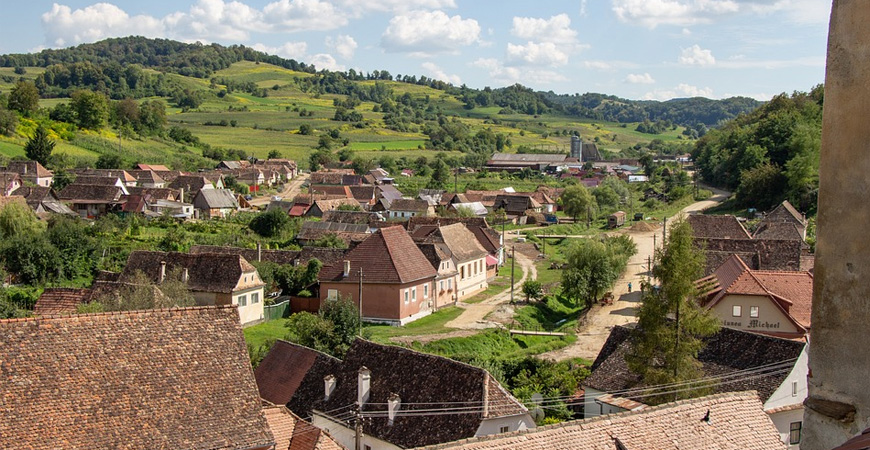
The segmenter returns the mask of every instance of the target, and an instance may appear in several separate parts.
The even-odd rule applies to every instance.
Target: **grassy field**
[[[389,338],[400,336],[434,334],[448,332],[454,330],[443,326],[448,322],[459,316],[464,310],[457,307],[445,307],[428,316],[416,320],[404,326],[397,327],[385,325],[368,324],[364,326],[363,335],[374,342],[389,343]]]
[[[283,339],[288,334],[288,330],[285,326],[287,319],[278,319],[269,321],[243,329],[243,331],[246,342],[256,348],[271,340]]]
[[[423,344],[416,343],[411,347],[417,350],[466,361],[487,361],[511,359],[534,355],[562,348],[576,341],[576,336],[568,335],[563,337],[510,335],[506,330],[488,330],[472,336],[444,339]]]

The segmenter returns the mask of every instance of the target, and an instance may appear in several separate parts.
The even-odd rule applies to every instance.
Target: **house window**
[[[794,422],[790,424],[789,444],[794,445],[799,444],[801,440],[801,434],[802,422]]]
[[[243,307],[247,305],[247,300],[246,295],[242,295],[238,297],[238,306],[239,306]]]
[[[797,381],[793,381],[792,384],[792,391],[791,395],[794,397],[796,397],[798,392],[798,385]]]
[[[406,289],[404,291],[404,303],[407,304],[409,303],[409,291],[410,290]]]
[[[753,318],[758,318],[759,316],[759,307],[757,306],[750,306],[750,317]]]
[[[499,433],[506,433],[510,431],[509,426],[503,426],[499,428]]]
[[[327,294],[327,299],[332,300],[334,300],[338,298],[338,290],[336,289],[328,289]]]
[[[460,279],[464,279],[465,277],[465,266],[461,266],[460,269]]]
[[[251,304],[255,304],[259,303],[259,293],[252,293],[251,296]]]
[[[447,284],[448,290],[452,289],[452,278],[451,278],[447,280]]]
[[[423,285],[423,299],[428,298],[428,290],[429,292],[428,285],[429,287],[428,283]]]
[[[439,289],[442,291],[444,290],[444,280],[441,280],[440,283]]]
[[[416,294],[417,290],[416,287],[412,287],[414,288],[411,288],[411,300],[412,302],[416,302]]]
[[[732,308],[732,316],[735,317],[741,317],[742,315],[742,306],[740,305],[733,305]]]
[[[368,445],[364,445],[364,450],[372,450],[372,447]]]

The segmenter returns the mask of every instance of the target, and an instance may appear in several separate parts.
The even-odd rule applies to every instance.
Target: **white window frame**
[[[255,293],[251,293],[251,304],[255,304],[259,303],[259,293],[257,292],[253,292]]]
[[[510,431],[510,427],[508,426],[503,426],[501,427],[500,428],[499,433],[506,433]]]
[[[796,397],[798,393],[798,382],[796,381],[792,381],[792,391],[791,393],[792,397]]]
[[[427,283],[423,285],[423,297],[424,299],[428,298],[429,294],[429,284]]]
[[[404,289],[404,302],[405,304],[409,304],[409,289]]]
[[[444,280],[440,280],[439,290],[442,291],[444,290]]]
[[[750,306],[749,317],[752,318],[758,318],[759,316],[759,307],[757,306]]]
[[[417,288],[416,287],[412,287],[411,290],[411,302],[416,302],[417,298],[416,296],[417,292]]]
[[[797,421],[799,422],[794,422],[790,423],[789,439],[789,445],[795,445],[800,444],[802,436],[802,421]],[[795,433],[797,433],[797,439],[795,439]]]
[[[334,300],[338,298],[339,291],[336,289],[328,289],[327,294],[327,299],[332,300]]]
[[[451,289],[452,289],[452,278],[450,278],[447,280],[448,284],[448,290]]]
[[[242,307],[247,306],[247,295],[242,295],[238,296],[238,306]]]
[[[732,317],[742,317],[742,305],[732,305]]]

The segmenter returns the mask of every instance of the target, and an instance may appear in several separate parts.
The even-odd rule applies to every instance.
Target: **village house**
[[[12,193],[23,185],[23,182],[19,174],[12,172],[4,172],[0,171],[0,196],[8,196],[12,195]]]
[[[346,208],[355,209],[360,208],[359,202],[352,198],[333,198],[331,199],[314,200],[313,204],[308,208],[304,214],[307,217],[322,217],[325,212],[339,209],[340,208]]]
[[[549,166],[557,166],[567,164],[571,162],[577,163],[579,159],[570,157],[566,154],[524,154],[502,153],[494,153],[491,158],[485,165],[485,169],[492,172],[519,172],[526,168],[537,172],[541,172]]]
[[[286,182],[296,177],[297,173],[297,165],[295,161],[287,159],[277,158],[262,160],[256,160],[253,166],[260,168],[276,172],[278,176],[278,181]]]
[[[441,242],[417,242],[417,246],[437,271],[436,277],[434,281],[434,306],[436,310],[445,306],[454,305],[458,302],[458,292],[456,288],[458,284],[458,277],[459,273],[454,262],[452,253],[445,243]]]
[[[139,163],[135,166],[137,170],[148,170],[157,172],[158,171],[169,171],[168,167],[164,165],[163,165]]]
[[[458,301],[471,296],[487,288],[486,260],[488,253],[479,243],[474,234],[462,223],[457,222],[449,225],[433,226],[418,226],[411,235],[414,240],[419,243],[443,243],[449,251],[450,260],[442,263],[446,265],[445,270],[454,270],[458,272],[456,279],[456,296]],[[442,289],[439,285],[439,294]]]
[[[801,341],[784,339],[723,327],[718,333],[705,339],[705,348],[697,355],[706,377],[717,377],[709,390],[722,394],[729,392],[749,390],[755,391],[765,413],[773,423],[783,445],[788,444],[790,450],[799,448],[801,423],[807,391],[808,360],[807,355],[808,345]],[[650,409],[644,402],[644,387],[640,376],[630,371],[624,357],[630,352],[631,329],[621,326],[613,328],[591,368],[592,373],[583,381],[585,418],[631,410],[640,411]],[[607,392],[623,392],[623,395],[612,395]]]
[[[454,211],[458,213],[461,211],[466,211],[470,214],[477,217],[486,217],[489,213],[486,207],[480,202],[471,202],[467,203],[454,203],[450,204],[449,209]]]
[[[70,184],[60,191],[57,195],[58,199],[69,206],[69,208],[84,218],[93,219],[110,212],[117,212],[121,210],[126,200],[123,189],[117,186],[86,185]]]
[[[192,201],[193,207],[199,212],[199,218],[207,219],[216,218],[224,218],[228,217],[240,209],[236,196],[232,191],[225,189],[203,189],[198,192]]]
[[[264,319],[263,301],[265,285],[258,274],[257,269],[241,256],[229,254],[203,253],[196,254],[173,252],[145,251],[136,250],[130,254],[124,269],[118,279],[123,282],[133,280],[137,272],[142,272],[153,282],[158,284],[163,282],[170,270],[181,270],[182,278],[198,305],[234,305],[238,310],[242,325],[254,324]]]
[[[179,190],[168,188],[158,188],[136,187],[126,187],[130,195],[136,195],[149,198],[153,200],[158,199],[181,202],[182,200],[181,191]]]
[[[232,161],[228,160],[219,162],[216,167],[217,170],[238,170],[247,168],[251,166],[250,161],[244,160],[238,160]]]
[[[216,189],[213,183],[203,176],[201,175],[182,175],[179,176],[169,183],[168,187],[182,192],[182,196],[181,201],[185,201],[192,202],[200,191]]]
[[[791,225],[796,228],[800,235],[801,239],[806,239],[807,220],[805,216],[797,211],[794,207],[788,200],[784,200],[781,204],[765,215],[759,224],[758,231],[773,224],[786,224]]]
[[[336,169],[332,169],[328,171],[311,172],[309,181],[311,185],[334,185],[349,186],[362,185],[364,180],[361,176],[354,174],[352,169],[344,170]]]
[[[339,444],[326,432],[305,421],[289,410],[286,406],[271,405],[262,407],[265,418],[274,437],[276,450],[346,450],[343,446]]]
[[[107,176],[89,176],[81,175],[76,177],[74,182],[72,184],[76,185],[91,186],[112,186],[120,188],[124,196],[129,194],[127,187],[119,177]]]
[[[17,173],[21,178],[21,180],[41,187],[50,187],[53,182],[53,172],[45,168],[37,161],[29,160],[31,161],[10,161],[7,168],[0,170]]]
[[[448,225],[456,223],[461,223],[465,225],[468,230],[472,232],[480,245],[487,251],[491,258],[487,258],[487,267],[494,266],[499,266],[504,264],[504,247],[503,236],[498,232],[489,226],[485,218],[481,217],[470,218],[458,217],[413,217],[408,220],[406,224],[406,228],[410,233],[414,233],[419,227],[426,226],[435,226]],[[490,277],[496,274],[489,274]]]
[[[235,309],[227,307],[197,307],[189,308],[0,320],[0,349],[6,362],[0,384],[4,397],[0,410],[0,434],[5,448],[50,450],[67,449],[127,448],[181,450],[193,449],[274,450],[275,440],[266,422]]]
[[[468,439],[450,443],[418,448],[420,450],[453,449],[476,450],[552,450],[558,449],[589,450],[674,450],[701,449],[736,450],[750,449],[761,450],[783,450],[783,446],[770,420],[762,409],[757,397],[754,392],[731,392],[664,404],[639,412],[628,412],[589,419],[564,422],[520,431]]]
[[[733,255],[711,275],[695,282],[700,294],[699,301],[702,306],[712,311],[720,320],[723,326],[788,338],[802,338],[809,333],[813,288],[813,276],[808,272],[751,270],[739,256]]]
[[[513,397],[485,370],[442,357],[418,352],[395,346],[377,344],[357,338],[341,361],[310,349],[286,342],[272,348],[255,373],[261,395],[269,402],[286,405],[299,416],[311,416],[314,425],[328,432],[340,443],[350,448],[354,446],[354,429],[336,412],[359,403],[363,412],[371,414],[363,423],[361,448],[394,449],[440,444],[463,439],[531,428],[535,426],[527,409]],[[470,402],[482,407],[479,411],[462,411],[455,414],[414,414],[415,409],[455,407],[458,402]]]
[[[166,185],[166,181],[153,170],[130,170],[129,173],[136,178],[138,187],[151,188],[164,188]]]
[[[85,169],[71,169],[70,172],[75,174],[77,178],[81,176],[88,177],[105,177],[120,178],[123,184],[127,187],[133,187],[137,186],[137,180],[127,171],[119,169],[97,169],[87,168]]]
[[[427,217],[435,215],[434,207],[424,200],[416,199],[407,199],[403,198],[394,200],[389,204],[386,217],[391,220],[396,219],[406,219],[411,217],[420,216]]]
[[[303,246],[311,244],[327,235],[334,235],[341,240],[348,246],[361,242],[367,238],[371,232],[367,224],[352,224],[322,221],[304,221],[300,230],[295,239]]]
[[[437,272],[401,225],[380,229],[344,255],[343,260],[323,267],[319,275],[321,301],[341,297],[349,299],[359,305],[360,285],[362,290],[362,317],[367,321],[403,325],[431,313],[434,309],[434,282]]]
[[[14,191],[12,195],[22,196],[25,200],[28,206],[37,214],[50,213],[72,215],[78,215],[60,201],[50,187],[26,186],[22,186]]]
[[[508,217],[521,217],[526,216],[528,211],[540,213],[542,209],[541,205],[529,195],[517,194],[499,194],[494,200],[492,208],[493,211],[504,210]]]

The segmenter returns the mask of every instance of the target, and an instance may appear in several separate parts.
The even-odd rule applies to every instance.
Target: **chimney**
[[[371,371],[364,366],[362,366],[358,372],[358,405],[362,405],[369,400],[370,390]]]
[[[182,271],[182,282],[187,283],[189,279],[189,275],[188,268],[184,267]]]
[[[262,248],[261,243],[259,240],[257,243],[257,261],[260,262],[262,261]]]
[[[344,260],[343,277],[346,278],[349,276],[351,268],[351,264],[349,260]]]
[[[23,164],[23,173],[26,174],[28,173],[28,166],[27,164]]]
[[[335,388],[336,384],[336,379],[332,374],[324,376],[324,389],[325,387],[324,396],[324,401],[328,401]]]
[[[395,418],[400,408],[401,400],[398,394],[392,393],[388,400],[388,426],[392,426]]]
[[[166,275],[166,262],[161,260],[160,265],[158,280],[158,283],[162,283],[165,279]]]

